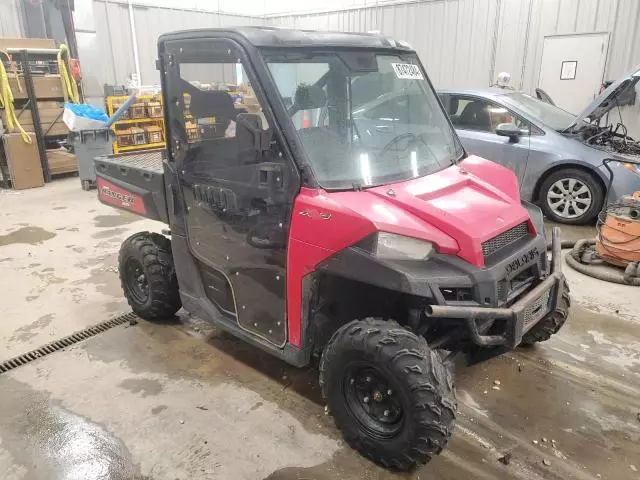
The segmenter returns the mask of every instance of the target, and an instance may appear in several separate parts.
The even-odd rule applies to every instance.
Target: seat
[[[448,115],[453,125],[458,125],[460,117],[457,113],[459,106],[459,99],[455,97],[448,97],[445,107]]]
[[[491,120],[485,104],[483,102],[473,101],[466,105],[459,119],[459,126],[475,130],[487,131],[491,131]]]
[[[225,138],[225,132],[231,121],[236,121],[237,113],[233,100],[229,93],[221,91],[202,90],[184,81],[184,91],[190,94],[191,98],[190,110],[200,131],[200,140],[198,144],[198,151],[189,162],[185,162],[185,170],[204,175],[211,175],[213,171],[236,166],[238,162],[237,155],[238,155],[237,142],[235,138]],[[215,124],[208,123],[210,118],[215,118]]]
[[[217,123],[223,123],[226,127],[232,119],[234,122],[237,114],[233,99],[230,94],[224,91],[214,91],[200,90],[196,88],[191,88],[189,92],[191,96],[191,113],[195,119],[204,118],[215,117]]]
[[[263,134],[263,126],[261,117],[257,114],[245,113],[238,113],[237,120],[237,124],[247,128],[237,128],[236,133],[236,138],[238,149],[239,160],[241,164],[254,164],[260,162],[263,153],[254,148],[259,140],[259,135]]]

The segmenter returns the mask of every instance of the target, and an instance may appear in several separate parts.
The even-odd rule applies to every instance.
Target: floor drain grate
[[[77,343],[122,324],[127,323],[138,318],[134,313],[128,313],[113,318],[104,322],[91,326],[26,353],[15,357],[0,363],[0,374],[7,372],[11,370],[27,364],[32,361],[60,350]]]

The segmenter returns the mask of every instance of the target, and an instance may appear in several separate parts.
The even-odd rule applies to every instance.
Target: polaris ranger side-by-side
[[[95,160],[100,201],[166,223],[171,229],[166,235],[142,232],[127,239],[120,250],[119,269],[123,290],[135,314],[150,320],[173,315],[181,307],[295,366],[319,364],[321,389],[336,423],[350,445],[382,466],[403,470],[425,462],[444,448],[452,433],[456,412],[455,386],[449,356],[462,352],[474,363],[526,344],[547,340],[562,327],[569,309],[569,292],[560,268],[559,231],[554,231],[551,261],[547,260],[542,214],[537,207],[520,201],[517,180],[512,172],[483,158],[466,155],[415,52],[407,45],[379,35],[312,32],[249,27],[225,30],[213,29],[173,33],[160,36],[158,67],[161,73],[167,143],[166,151],[108,157]],[[360,105],[384,97],[375,109],[359,110]]]

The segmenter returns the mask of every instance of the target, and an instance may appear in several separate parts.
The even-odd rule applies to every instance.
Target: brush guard
[[[427,306],[425,310],[426,317],[449,319],[461,319],[466,322],[472,342],[478,346],[487,347],[503,346],[509,348],[514,348],[521,343],[523,335],[532,328],[549,313],[556,309],[558,301],[561,297],[564,284],[564,276],[561,270],[561,253],[560,230],[557,226],[552,229],[552,248],[551,273],[539,284],[508,308],[493,308],[462,306],[432,305]],[[489,335],[481,334],[478,328],[477,320],[504,320],[506,327],[504,333],[499,335]]]

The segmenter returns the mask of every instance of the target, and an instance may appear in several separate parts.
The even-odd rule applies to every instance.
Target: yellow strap
[[[6,70],[2,61],[0,61],[0,105],[6,110],[6,118],[8,130],[18,129],[24,142],[28,144],[32,144],[32,140],[30,136],[23,128],[19,122],[15,112],[14,101],[13,94],[10,87]],[[1,52],[6,55],[10,62],[11,61],[9,56],[5,52]]]
[[[79,95],[76,82],[70,74],[70,70],[68,64],[68,57],[69,55],[68,48],[65,44],[61,44],[59,50],[57,57],[57,61],[61,78],[65,101],[70,101],[73,103],[79,103]]]

